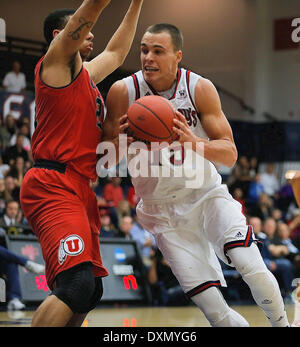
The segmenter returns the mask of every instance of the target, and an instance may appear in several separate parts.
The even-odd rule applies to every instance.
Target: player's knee
[[[98,303],[102,295],[102,284],[101,279],[95,280],[92,270],[92,264],[87,262],[78,265],[60,273],[56,279],[56,289],[52,292],[62,301],[75,313],[86,313],[92,310]]]
[[[246,247],[240,247],[232,249],[228,253],[233,264],[238,272],[244,277],[250,276],[257,273],[264,273],[268,270],[263,260],[259,251],[258,247],[253,243],[250,247],[244,248]]]

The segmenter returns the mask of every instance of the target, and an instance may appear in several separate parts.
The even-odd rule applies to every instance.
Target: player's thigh
[[[50,205],[46,218],[42,214],[39,219],[44,221],[40,226],[39,231],[39,239],[46,265],[46,271],[47,281],[50,285],[57,274],[80,263],[88,261],[93,261],[92,248],[93,250],[92,236],[89,223],[85,209],[80,201],[75,199],[66,201],[62,204],[58,203],[58,207],[52,209]]]
[[[212,248],[208,243],[205,238],[201,241],[195,233],[190,232],[187,230],[180,230],[180,232],[176,231],[171,231],[158,234],[155,235],[156,244],[161,251],[165,259],[171,267],[172,271],[176,277],[183,289],[186,293],[203,283],[214,280],[219,280],[220,276],[217,268],[213,266],[214,262],[216,258]]]
[[[233,199],[221,198],[214,198],[205,202],[203,206],[204,224],[204,232],[207,238],[212,244],[217,252],[218,256],[221,256],[223,261],[224,255],[224,245],[230,242],[241,242],[241,244],[245,242],[249,229],[246,219],[241,210],[241,205]]]

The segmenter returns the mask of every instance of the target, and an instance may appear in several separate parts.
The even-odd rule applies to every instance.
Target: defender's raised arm
[[[137,25],[139,17],[143,2],[143,0],[132,0],[129,8],[124,18],[116,32],[114,34],[103,52],[89,63],[85,63],[85,67],[89,72],[91,77],[96,84],[102,81],[105,77],[111,73],[116,69],[123,64],[124,61],[127,56],[132,44],[136,30]]]
[[[71,58],[78,52],[82,44],[94,26],[104,8],[109,4],[111,0],[84,0],[82,4],[72,16],[66,25],[64,29],[60,31],[55,28],[52,34],[55,39],[52,42],[46,55],[46,58],[49,63],[53,62],[62,64],[69,63]]]

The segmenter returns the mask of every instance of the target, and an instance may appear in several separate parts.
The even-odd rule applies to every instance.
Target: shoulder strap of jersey
[[[194,95],[192,95],[190,85],[190,78],[191,70],[186,70],[186,81],[189,97],[196,111],[197,109],[195,104]]]
[[[135,89],[136,95],[135,100],[136,98],[136,100],[140,98],[140,88],[137,76],[136,74],[132,74],[131,76],[133,79]]]

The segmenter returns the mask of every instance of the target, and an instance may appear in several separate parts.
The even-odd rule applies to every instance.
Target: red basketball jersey
[[[101,134],[104,117],[104,103],[101,95],[95,84],[90,78],[88,71],[83,67],[77,78],[66,87],[58,88],[48,86],[40,79],[40,71],[43,57],[37,65],[35,71],[36,115],[35,130],[32,137],[32,154],[34,160],[41,159],[51,160],[66,163],[68,167],[89,178],[94,181],[97,177],[96,170],[97,157],[96,150],[101,138]]]

